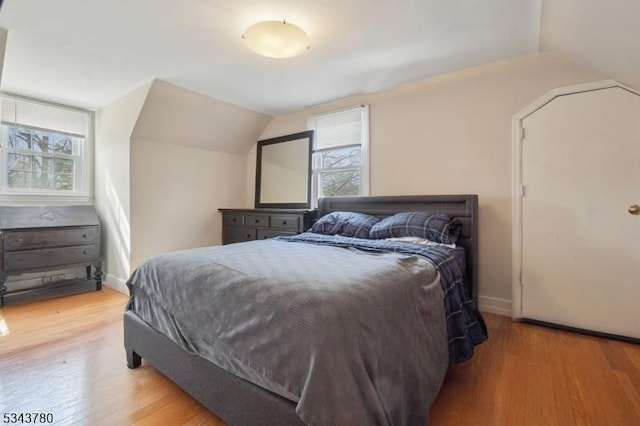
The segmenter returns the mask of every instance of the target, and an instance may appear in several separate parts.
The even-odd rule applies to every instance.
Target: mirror
[[[313,130],[259,141],[257,145],[256,186],[255,208],[297,208],[301,209],[310,208],[311,172],[311,158],[313,138]]]

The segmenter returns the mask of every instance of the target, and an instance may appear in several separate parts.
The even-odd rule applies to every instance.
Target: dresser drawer
[[[269,227],[269,216],[267,215],[246,215],[245,218],[245,226],[256,227]]]
[[[224,244],[234,243],[255,240],[256,238],[256,229],[239,227],[227,227],[224,231]]]
[[[291,231],[287,231],[271,229],[265,230],[261,229],[257,231],[257,239],[259,240],[271,238],[278,236],[289,235],[295,235],[298,233]]]
[[[270,227],[273,228],[289,230],[295,231],[300,229],[300,217],[292,215],[278,215],[276,216],[271,216]]]
[[[98,227],[83,227],[79,228],[71,228],[43,230],[11,231],[6,233],[4,243],[5,250],[14,250],[63,246],[86,244],[90,244],[96,242],[99,237]]]
[[[226,226],[239,226],[244,225],[244,222],[245,218],[243,214],[239,213],[228,213],[223,215],[223,225]]]
[[[97,258],[99,251],[99,245],[84,245],[58,248],[8,252],[5,253],[4,265],[6,271],[25,270],[35,268],[44,268],[48,267],[70,265],[89,262]]]

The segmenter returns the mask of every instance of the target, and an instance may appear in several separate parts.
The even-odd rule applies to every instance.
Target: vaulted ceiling
[[[404,83],[538,51],[541,0],[322,0],[179,0],[5,0],[0,11],[0,27],[9,30],[0,90],[88,108],[100,108],[153,79],[160,79],[202,94],[270,115],[277,115],[348,96],[377,91]],[[283,19],[305,28],[311,39],[311,48],[299,57],[277,60],[258,56],[244,46],[241,35],[248,26],[258,21]]]

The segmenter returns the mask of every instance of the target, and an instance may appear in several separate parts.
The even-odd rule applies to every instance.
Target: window
[[[314,131],[313,176],[313,198],[316,204],[318,198],[334,196],[353,196],[368,195],[368,106],[357,107],[309,117],[308,128]]]
[[[92,116],[91,112],[44,104],[39,102],[4,96],[0,96],[1,133],[0,146],[0,196],[7,198],[12,196],[23,197],[28,195],[44,197],[53,195],[86,196],[90,195],[90,164],[89,147],[92,124]]]

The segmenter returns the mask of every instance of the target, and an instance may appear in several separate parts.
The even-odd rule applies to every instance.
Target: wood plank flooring
[[[130,370],[126,367],[122,333],[122,315],[127,297],[106,288],[101,291],[0,309],[0,417],[5,412],[53,412],[55,425],[224,425],[222,421],[145,363],[141,368]],[[430,426],[588,425],[609,426],[640,425],[640,346],[513,322],[508,318],[485,313],[491,336],[489,340],[478,347],[473,360],[451,367],[436,401],[432,407]],[[2,336],[2,318],[9,333]]]

